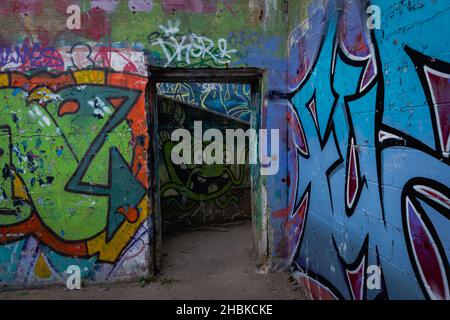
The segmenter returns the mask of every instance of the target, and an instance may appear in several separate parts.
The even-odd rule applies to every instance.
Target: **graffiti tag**
[[[46,47],[38,43],[30,44],[25,41],[22,45],[11,47],[13,46],[0,47],[0,67],[6,67],[7,69],[11,69],[25,67],[39,68],[46,67],[60,69],[64,67],[64,62],[59,52],[54,48],[50,47]]]
[[[179,21],[173,23],[169,20],[167,26],[159,25],[161,31],[151,33],[148,38],[148,42],[153,46],[160,46],[167,61],[164,66],[167,66],[173,63],[180,64],[191,65],[193,60],[200,60],[204,63],[211,62],[217,65],[223,65],[231,62],[231,55],[238,51],[234,49],[229,49],[227,40],[223,38],[219,38],[217,42],[207,37],[200,35],[191,32],[187,34],[180,34]]]

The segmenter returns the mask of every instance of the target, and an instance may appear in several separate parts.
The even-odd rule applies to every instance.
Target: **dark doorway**
[[[233,118],[207,109],[211,105],[206,102],[203,107],[196,105],[196,101],[182,102],[177,98],[171,98],[171,92],[161,90],[162,86],[170,84],[162,83],[158,85],[157,105],[158,109],[159,171],[161,221],[163,234],[167,233],[197,229],[203,226],[207,226],[247,219],[251,219],[251,189],[250,168],[248,162],[244,164],[184,164],[176,165],[171,160],[171,152],[176,143],[171,140],[171,135],[174,130],[182,128],[187,130],[193,135],[195,121],[201,121],[203,131],[213,128],[220,130],[225,137],[226,129],[241,129],[245,131],[250,128],[249,122]],[[238,85],[229,85],[230,88],[222,88],[225,84],[206,84],[213,89],[206,89],[199,91],[198,96],[204,96],[211,95],[212,103],[219,101],[227,95],[224,91],[233,90],[235,95]],[[239,103],[230,97],[223,102],[224,104]],[[244,108],[249,106],[243,97],[240,106]],[[180,86],[180,83],[175,83],[171,86]],[[196,98],[186,95],[186,99]],[[182,85],[191,88],[186,83]],[[225,146],[223,152],[228,152]]]
[[[156,271],[160,269],[162,249],[161,244],[167,236],[176,232],[194,230],[215,226],[225,223],[234,223],[251,219],[255,231],[255,213],[257,209],[254,194],[258,179],[259,171],[257,165],[250,165],[248,159],[248,149],[256,146],[250,146],[246,140],[245,163],[222,164],[190,163],[175,164],[171,157],[173,149],[178,142],[170,138],[176,129],[184,129],[194,137],[196,127],[200,122],[202,133],[210,129],[217,129],[226,137],[226,130],[243,130],[260,128],[260,103],[261,71],[252,69],[228,70],[151,70],[151,83],[150,98],[153,127],[153,160],[154,188],[153,192],[154,206],[155,253]],[[231,155],[223,139],[223,151],[226,158]],[[208,142],[202,142],[203,150],[208,146]]]

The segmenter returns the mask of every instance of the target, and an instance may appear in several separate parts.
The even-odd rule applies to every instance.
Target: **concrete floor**
[[[5,292],[0,292],[0,299],[149,299],[286,299],[307,299],[304,290],[291,281],[287,272],[263,273],[255,265],[255,256],[252,246],[251,222],[246,222],[238,226],[217,228],[204,231],[194,231],[171,235],[163,239],[163,247],[164,257],[161,275],[143,287],[138,283],[126,283],[96,286],[89,286],[81,290],[69,291],[64,288],[57,287],[34,290],[24,290]]]

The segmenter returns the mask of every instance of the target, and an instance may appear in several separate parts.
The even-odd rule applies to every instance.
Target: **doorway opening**
[[[248,137],[245,141],[244,161],[238,162],[238,150],[228,150],[224,140],[230,129],[242,132],[252,129],[257,133],[261,125],[261,99],[263,71],[253,68],[231,69],[150,69],[149,97],[152,150],[151,158],[153,213],[153,262],[155,274],[160,272],[164,253],[163,247],[166,240],[181,232],[206,229],[220,225],[229,225],[247,223],[249,233],[253,233],[253,245],[260,259],[262,247],[267,246],[264,224],[267,220],[263,216],[260,200],[257,196],[260,182],[259,165],[249,163],[249,148],[255,148],[256,153],[258,145],[250,145]],[[232,155],[235,159],[234,163],[217,163],[207,164],[205,157],[207,148],[211,141],[202,140],[200,154],[203,159],[199,162],[195,161],[199,150],[193,144],[200,125],[201,137],[209,129],[218,130],[222,135],[224,161]],[[190,163],[174,163],[172,155],[174,149],[181,140],[173,140],[172,133],[179,128],[190,134],[192,147],[189,153]],[[179,153],[185,159],[185,149]]]

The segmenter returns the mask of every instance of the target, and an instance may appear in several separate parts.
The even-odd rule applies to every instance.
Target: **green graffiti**
[[[208,201],[212,200],[218,208],[223,209],[232,202],[238,203],[238,199],[235,195],[226,195],[233,187],[240,186],[243,182],[245,177],[244,170],[244,165],[238,165],[238,173],[233,172],[232,165],[222,164],[215,164],[209,165],[201,164],[175,165],[171,160],[171,153],[172,149],[176,144],[168,139],[163,145],[163,155],[169,177],[169,182],[165,183],[161,188],[161,195],[163,196],[170,190],[175,191],[189,200],[197,202],[202,201]],[[220,199],[225,196],[225,201]]]
[[[124,119],[136,100],[139,93],[110,86],[83,85],[85,86],[72,86],[50,94],[40,93],[41,99],[30,99],[24,91],[17,89],[2,89],[1,106],[10,110],[6,116],[2,115],[0,123],[1,148],[4,154],[0,157],[0,161],[3,177],[0,187],[0,226],[6,226],[25,220],[33,208],[37,211],[44,224],[60,237],[66,240],[78,240],[90,238],[100,233],[108,223],[108,236],[116,226],[123,220],[123,216],[114,212],[122,205],[136,205],[143,194],[143,187],[134,179],[129,168],[133,154],[131,143],[131,129]],[[16,174],[22,179],[31,200],[20,203],[21,212],[15,212],[18,201],[11,192]],[[125,102],[117,111],[109,99],[123,98]],[[64,108],[70,101],[77,109],[64,114]],[[129,183],[117,183],[125,177]],[[11,143],[11,148],[5,145]]]

